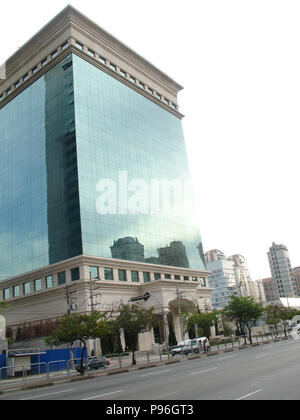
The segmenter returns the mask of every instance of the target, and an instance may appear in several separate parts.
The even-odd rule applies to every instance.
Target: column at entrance
[[[120,329],[120,338],[121,344],[123,351],[123,353],[126,349],[126,344],[124,330],[122,329]]]
[[[163,327],[163,329],[164,344],[167,348],[169,344],[169,337],[170,333],[168,319],[168,313],[165,312],[164,311],[162,319],[163,323],[162,329]]]
[[[174,332],[176,337],[177,343],[182,341],[184,339],[182,335],[181,328],[180,318],[178,314],[173,314],[173,320]]]

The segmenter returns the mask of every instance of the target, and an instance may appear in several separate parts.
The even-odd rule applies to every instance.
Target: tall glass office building
[[[0,83],[0,281],[15,276],[80,255],[86,255],[178,267],[205,270],[203,252],[192,197],[183,197],[189,204],[189,214],[153,211],[153,181],[176,182],[181,188],[190,177],[185,143],[176,96],[179,87],[169,78],[136,54],[126,48],[127,58],[131,54],[131,63],[119,54],[115,57],[101,46],[97,52],[96,41],[89,43],[74,30],[64,34],[58,30],[60,21],[56,18],[51,23],[54,34],[39,57],[38,63],[33,64],[34,58],[27,69],[19,67],[14,60],[8,61],[8,78]],[[138,67],[135,60],[140,60],[142,64]],[[133,198],[135,206],[132,211]]]

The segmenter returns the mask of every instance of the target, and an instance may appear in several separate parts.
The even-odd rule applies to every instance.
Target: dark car
[[[97,370],[100,368],[108,367],[111,363],[111,361],[104,356],[99,356],[95,357],[90,357],[84,360],[83,363],[83,369],[84,371]],[[81,362],[77,363],[75,368],[79,373],[81,369]]]

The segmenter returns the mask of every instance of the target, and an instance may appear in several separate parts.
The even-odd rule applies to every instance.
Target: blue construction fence
[[[7,366],[6,365],[6,355],[4,354],[0,354],[0,368],[3,367]]]
[[[38,355],[31,355],[30,360],[31,366],[26,366],[26,370],[33,374],[38,373],[45,373],[48,365],[49,372],[53,372],[63,370],[71,365],[66,363],[72,359],[75,359],[75,363],[79,363],[80,361],[82,350],[79,346],[75,348],[72,348],[72,356],[71,353],[71,349],[67,348],[51,350],[41,350],[42,354]],[[7,366],[5,354],[0,354],[0,368],[4,368]],[[5,368],[0,376],[4,379],[6,375]],[[85,348],[84,358],[87,358],[87,351]]]
[[[0,354],[0,369],[6,367],[6,355],[4,354]],[[1,377],[0,379],[3,379],[5,377],[5,373],[2,369],[1,372]]]
[[[49,372],[57,371],[66,369],[68,364],[65,362],[75,358],[75,363],[79,363],[79,359],[81,358],[82,348],[72,348],[72,356],[71,351],[68,347],[63,349],[47,350],[43,351],[44,354],[37,355],[31,356],[31,373],[46,373],[46,366],[48,365]],[[84,358],[87,358],[87,351],[85,348]]]

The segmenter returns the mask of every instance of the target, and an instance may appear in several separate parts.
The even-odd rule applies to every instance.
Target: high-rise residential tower
[[[266,302],[271,302],[278,301],[279,299],[278,290],[273,281],[272,277],[270,277],[268,278],[262,279],[263,289],[264,287],[264,293],[266,298]]]
[[[295,280],[296,287],[298,296],[300,296],[300,267],[295,267],[294,269],[293,267],[293,272]]]
[[[273,282],[276,293],[277,298],[292,297],[297,297],[297,290],[295,277],[291,265],[288,250],[286,246],[282,244],[276,244],[273,242],[271,247],[269,248],[269,252],[267,253]]]
[[[186,149],[177,97],[182,87],[168,76],[69,5],[6,61],[6,78],[0,81],[0,282],[1,292],[5,300],[9,300],[11,311],[7,311],[8,325],[44,318],[35,316],[26,319],[12,310],[19,302],[32,308],[43,300],[49,312],[61,314],[65,311],[64,288],[67,283],[76,284],[83,308],[89,309],[85,304],[88,284],[94,278],[102,287],[102,308],[150,290],[169,314],[177,332],[179,323],[175,308],[175,292],[177,283],[196,300],[204,295],[209,300],[211,289],[204,285],[207,274],[191,191],[188,186],[189,172]],[[176,210],[176,200],[185,203],[190,213]]]
[[[235,295],[239,295],[239,290],[237,286],[235,273],[233,261],[227,258],[223,252],[219,250],[215,249],[216,250],[211,250],[205,253],[206,264],[207,268],[211,273],[208,278],[210,287],[212,287],[213,290],[211,298],[213,308],[223,308],[228,304],[230,300],[230,296]]]
[[[246,259],[238,253],[227,258],[222,251],[214,249],[205,253],[206,266],[211,273],[208,278],[209,284],[214,290],[213,290],[211,298],[213,308],[223,308],[229,303],[232,295],[245,297],[248,296],[252,296],[256,301],[264,300],[264,297],[259,288],[259,284],[255,281],[251,280]]]

